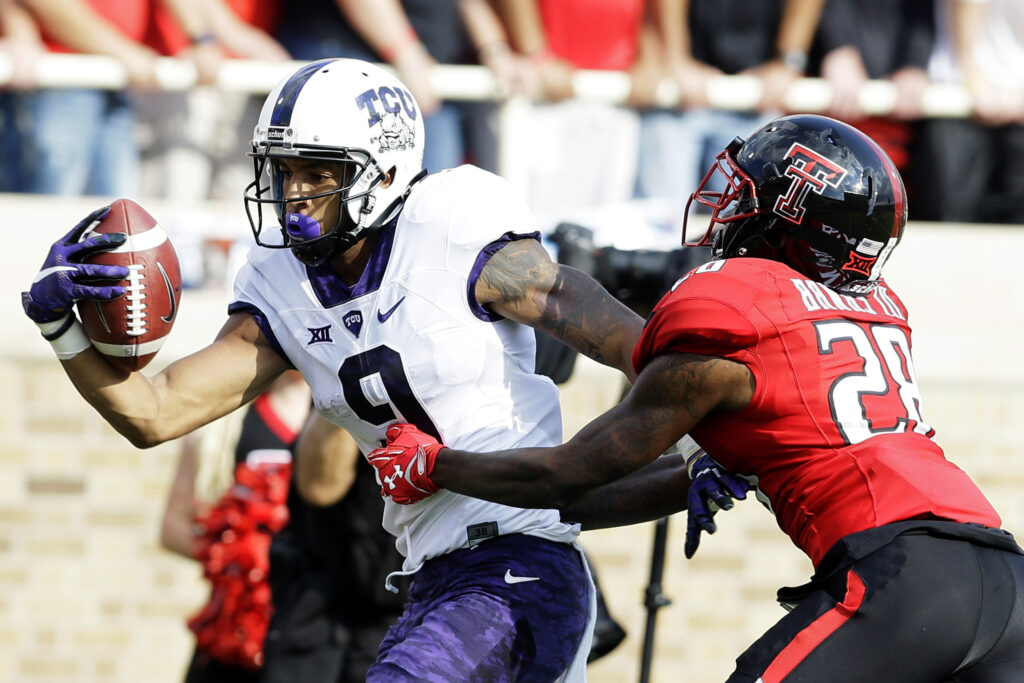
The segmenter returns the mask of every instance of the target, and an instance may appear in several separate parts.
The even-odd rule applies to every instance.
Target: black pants
[[[1024,127],[1019,124],[989,127],[968,119],[929,119],[922,121],[908,177],[912,219],[935,221],[1018,223],[1024,222]]]
[[[332,633],[326,641],[303,648],[275,648],[268,643],[266,661],[259,683],[364,683],[369,666],[375,661],[378,648],[392,620],[382,618],[377,623],[365,624],[350,628],[337,623],[331,626]]]
[[[194,653],[188,669],[185,676],[184,683],[259,683],[261,674],[259,670],[246,669],[242,667],[226,664],[215,659],[197,649]]]
[[[1024,680],[1024,555],[970,541],[915,532],[903,535],[815,583],[795,608],[737,659],[737,667],[727,683],[762,681],[766,683],[1018,683]]]

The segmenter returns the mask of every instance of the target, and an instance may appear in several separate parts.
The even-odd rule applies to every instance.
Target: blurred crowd
[[[12,68],[0,77],[0,192],[153,197],[182,201],[237,198],[253,173],[244,156],[261,97],[216,88],[218,69],[228,59],[301,60],[346,56],[390,64],[413,90],[426,116],[425,166],[432,172],[467,162],[498,171],[498,102],[447,100],[432,85],[431,72],[438,64],[483,65],[494,75],[502,99],[520,95],[532,101],[530,126],[516,131],[515,147],[528,146],[531,163],[530,198],[542,216],[547,209],[638,198],[662,198],[677,216],[718,150],[773,116],[788,112],[787,93],[803,77],[822,78],[832,93],[822,112],[858,126],[882,143],[909,183],[911,220],[1024,223],[1024,3],[1016,0],[323,0],[0,0],[0,52]],[[123,64],[129,83],[125,90],[37,87],[37,61],[47,53],[105,54]],[[577,69],[627,72],[632,82],[625,106],[600,105],[576,96]],[[759,97],[748,105],[715,110],[710,93],[719,75],[745,75],[759,85]],[[971,116],[929,118],[926,96],[935,84],[958,84],[970,94]],[[199,84],[185,92],[158,89],[158,56],[192,61]],[[869,99],[862,88],[869,80],[887,82],[895,96],[888,107]],[[665,84],[679,94],[675,106],[665,107]]]

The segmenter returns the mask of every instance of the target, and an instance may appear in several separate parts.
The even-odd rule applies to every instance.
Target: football
[[[78,310],[85,332],[97,350],[106,355],[113,364],[128,371],[140,370],[150,362],[165,342],[177,316],[182,284],[177,254],[167,234],[147,211],[131,199],[118,199],[112,203],[110,212],[92,231],[85,234],[83,239],[97,233],[127,233],[127,242],[114,250],[96,253],[87,260],[92,263],[127,266],[130,270],[128,277],[119,283],[127,292],[120,298],[107,302],[85,300],[78,302]]]

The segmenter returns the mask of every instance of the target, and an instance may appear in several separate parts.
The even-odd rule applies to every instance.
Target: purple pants
[[[367,682],[498,683],[515,681],[552,683],[568,668],[583,643],[589,642],[588,628],[592,585],[580,553],[572,546],[524,535],[514,534],[490,540],[473,549],[459,550],[427,561],[413,580],[404,614],[388,632],[367,675]]]

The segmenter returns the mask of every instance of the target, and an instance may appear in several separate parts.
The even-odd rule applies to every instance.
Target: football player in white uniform
[[[535,327],[633,378],[630,357],[643,321],[581,271],[555,264],[540,243],[532,214],[505,180],[469,165],[427,176],[422,167],[424,137],[421,112],[407,88],[388,72],[363,61],[339,59],[308,63],[278,85],[267,98],[251,141],[256,180],[246,190],[246,205],[257,243],[237,278],[227,321],[213,343],[152,375],[119,372],[88,345],[76,321],[51,327],[76,300],[116,296],[109,282],[123,275],[116,268],[98,273],[52,252],[26,299],[26,312],[42,324],[77,389],[116,429],[141,448],[181,436],[257,397],[284,370],[297,367],[312,388],[316,408],[329,420],[350,431],[365,454],[384,443],[387,426],[406,421],[456,449],[483,451],[561,444],[562,438],[557,388],[534,371]],[[407,612],[384,640],[368,681],[583,681],[593,616],[593,586],[575,542],[579,526],[561,521],[557,510],[520,509],[442,491],[418,504],[403,507],[388,499],[383,522],[406,559],[402,573],[413,575]],[[65,264],[58,280],[51,262]]]

